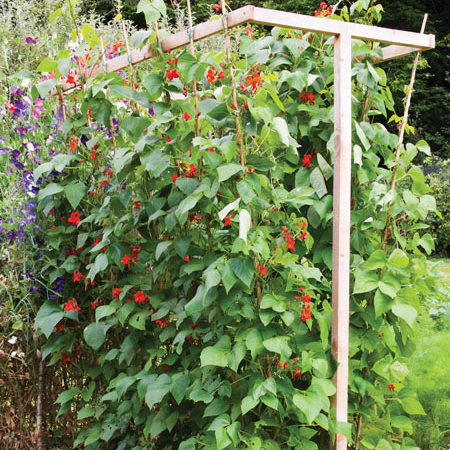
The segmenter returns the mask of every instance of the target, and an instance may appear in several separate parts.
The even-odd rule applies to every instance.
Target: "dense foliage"
[[[342,433],[365,449],[415,449],[409,414],[425,414],[413,390],[408,385],[406,359],[415,349],[411,338],[423,297],[434,290],[437,273],[426,259],[435,244],[422,223],[437,208],[420,168],[412,163],[418,152],[430,153],[425,141],[407,145],[399,162],[399,177],[410,182],[402,192],[390,192],[397,138],[379,121],[395,110],[384,71],[366,60],[353,66],[354,163],[352,180],[350,426],[335,421],[329,398],[336,392],[331,379],[336,367],[330,349],[333,126],[333,45],[321,36],[276,29],[256,40],[249,28],[243,30],[238,54],[228,63],[224,51],[203,51],[193,56],[186,50],[158,54],[147,73],[136,72],[136,87],[125,73],[103,75],[63,98],[48,93],[100,58],[99,39],[94,29],[82,26],[83,38],[42,61],[37,70],[44,77],[38,80],[29,72],[18,74],[3,110],[1,161],[9,176],[0,178],[4,192],[15,187],[17,194],[3,197],[8,210],[1,227],[2,246],[12,252],[26,251],[23,273],[31,282],[32,309],[36,304],[35,338],[46,366],[45,383],[56,389],[57,418],[71,429],[71,435],[46,436],[69,448],[72,444],[90,449],[227,449],[329,448],[329,434]],[[365,11],[370,22],[379,16],[379,9],[359,0],[352,9],[342,9],[342,19]],[[149,22],[163,18],[164,2],[140,2]],[[52,15],[52,21],[76,18],[70,1]],[[355,41],[353,51],[377,56],[379,48]],[[155,33],[139,33],[131,41],[156,43]],[[198,79],[199,134],[197,129],[193,80]],[[111,59],[123,50],[123,46],[110,42],[106,53]],[[233,65],[238,94],[234,104],[229,67]],[[387,246],[382,245],[384,227],[389,227]],[[15,309],[17,300],[11,296],[7,307]],[[392,201],[392,223],[387,221]],[[359,416],[364,426],[357,431]],[[240,142],[237,122],[243,131]]]
[[[441,255],[446,256],[450,254],[450,165],[450,161],[434,157],[428,158],[424,161],[424,170],[426,174],[427,183],[433,191],[436,201],[439,213],[432,213],[429,218],[430,232],[438,243],[437,250]]]
[[[450,43],[449,39],[450,9],[447,5],[441,5],[434,0],[414,0],[406,2],[399,0],[391,0],[382,4],[384,11],[380,25],[390,28],[419,32],[425,12],[429,14],[425,32],[436,34],[436,51],[423,54],[419,68],[419,76],[415,85],[415,92],[409,121],[411,126],[415,127],[415,137],[410,137],[415,141],[425,139],[430,144],[432,153],[448,159],[450,136],[450,110],[448,106],[448,98],[450,90]],[[413,56],[399,60],[387,62],[382,67],[389,73],[390,85],[395,103],[399,106],[403,100],[405,87],[409,84]],[[248,4],[286,11],[312,15],[318,6],[317,0],[249,0],[241,1],[231,0],[228,4],[232,10]],[[114,17],[116,5],[121,3],[114,0],[82,0],[83,12],[96,11],[107,21]],[[138,28],[146,27],[143,13],[136,13],[138,0],[123,2],[122,15],[134,22]],[[214,10],[213,3],[206,0],[200,0],[193,2],[193,12],[197,23],[205,21]],[[177,3],[183,7],[183,3],[172,0],[171,3],[176,7]],[[353,2],[345,1],[338,4],[348,6]],[[175,15],[171,13],[171,21],[175,23]],[[367,2],[375,5],[377,1]],[[352,20],[358,20],[354,15]],[[394,126],[389,130],[394,132]]]

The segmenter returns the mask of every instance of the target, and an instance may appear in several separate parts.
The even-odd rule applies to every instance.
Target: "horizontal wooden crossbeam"
[[[226,15],[226,23],[229,28],[250,23],[296,29],[306,32],[314,32],[337,36],[348,33],[352,38],[384,43],[393,44],[382,49],[382,58],[373,60],[376,62],[382,62],[397,58],[413,52],[431,49],[435,47],[435,36],[430,34],[424,34],[371,26],[316,17],[256,7],[249,5],[233,11]],[[161,40],[160,44],[163,51],[174,50],[190,44],[190,31],[195,42],[224,31],[224,24],[222,20],[212,20],[195,26],[191,31],[187,29],[171,35]],[[116,72],[129,66],[130,61],[135,64],[154,57],[157,53],[152,46],[147,45],[143,48],[107,61],[104,65],[98,64],[87,70],[87,77],[92,78],[102,73]],[[62,88],[64,92],[79,88],[79,78],[76,84],[63,83]],[[57,90],[53,90],[54,95]]]
[[[414,47],[420,50],[425,50],[434,48],[435,44],[435,39],[434,35],[428,35],[417,33],[386,28],[328,19],[321,17],[313,17],[304,15],[261,8],[253,7],[253,12],[252,23],[273,26],[277,26],[291,28],[337,36],[343,34],[349,34],[352,38],[383,43]]]

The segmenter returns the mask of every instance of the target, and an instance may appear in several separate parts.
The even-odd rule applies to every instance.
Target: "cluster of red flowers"
[[[254,37],[253,35],[253,31],[251,26],[249,25],[247,25],[246,28],[246,33],[245,33],[248,37],[252,38]]]
[[[189,113],[187,112],[185,112],[182,116],[182,118],[186,121],[188,121],[190,117]]]
[[[220,65],[221,69],[220,72],[215,69],[215,66],[211,66],[208,70],[206,76],[207,81],[211,84],[213,84],[216,80],[225,78],[225,74],[223,69],[223,65]]]
[[[251,91],[254,92],[257,90],[257,87],[262,85],[262,80],[258,71],[253,74],[253,77],[252,75],[248,75],[246,79],[245,86],[251,85]],[[242,90],[242,86],[241,84],[241,88]]]
[[[98,299],[94,302],[90,302],[91,307],[95,310],[97,307],[102,305],[102,301],[99,299]]]
[[[74,75],[78,74],[77,73],[77,70],[71,69],[73,70],[70,70],[65,82],[69,84],[73,84],[76,85],[76,83]]]
[[[62,362],[66,364],[72,364],[75,359],[81,354],[81,350],[79,347],[75,347],[75,352],[71,354],[69,353],[64,353],[66,352],[62,351]]]
[[[267,275],[266,268],[261,264],[260,264],[257,266],[261,274],[261,276],[266,277]]]
[[[97,144],[93,146],[90,152],[90,156],[92,160],[96,160],[97,158],[97,154],[96,150],[99,148]]]
[[[216,4],[214,6],[216,12],[220,12],[222,7],[220,6],[222,5]]]
[[[291,235],[290,234],[290,230],[285,226],[283,226],[281,227],[284,235],[283,238],[284,241],[287,242],[287,246],[288,250],[295,251],[295,237]]]
[[[300,94],[300,98],[304,101],[305,104],[308,103],[312,106],[315,104],[315,97],[313,93],[314,92],[307,92],[305,87]]]
[[[65,311],[72,311],[70,310],[80,311],[81,309],[77,304],[75,298],[72,298],[72,299],[65,303]]]
[[[77,227],[80,222],[80,213],[77,211],[73,211],[70,216],[68,220],[68,222]]]
[[[112,178],[114,176],[114,172],[110,169],[105,169],[103,172],[104,177],[105,176],[109,176],[107,177]]]
[[[275,363],[276,361],[278,367],[286,370],[288,367],[288,363],[287,361],[283,363],[280,362],[278,357],[276,357],[275,359]],[[293,373],[293,380],[295,380],[301,376],[302,372],[301,370],[297,369],[295,369]],[[299,357],[295,357],[292,361],[293,364],[298,364],[298,363],[300,359]]]
[[[167,77],[169,81],[171,81],[175,78],[179,78],[179,74],[177,73],[177,69],[175,68],[171,69],[166,69]]]
[[[326,2],[321,2],[319,6],[320,10],[315,11],[314,14],[315,17],[326,17],[331,15],[332,13],[331,6],[328,6]]]
[[[166,62],[169,66],[172,65],[174,65],[174,67],[177,62],[178,64],[178,58],[176,57],[174,58],[169,58]]]
[[[282,368],[287,369],[288,365],[288,362],[285,362],[284,364],[280,362],[278,357],[276,357],[275,360],[279,368]]]
[[[309,294],[307,294],[302,296],[302,305],[301,318],[302,322],[306,322],[306,320],[312,319],[311,316],[311,306],[310,304],[311,298]]]
[[[225,226],[231,226],[231,219],[232,218],[234,217],[234,213],[230,213],[230,214],[231,218],[227,216],[223,219],[224,225]]]
[[[303,167],[305,167],[306,166],[309,170],[311,167],[311,159],[312,155],[310,154],[305,154],[303,158]]]
[[[79,138],[75,137],[73,138],[72,138],[70,142],[71,142],[70,148],[69,151],[72,151],[77,149],[77,145],[78,139]]]
[[[132,259],[129,254],[125,254],[123,258],[121,258],[121,261],[124,266],[126,266],[130,264],[132,260]]]
[[[395,385],[394,384],[390,384],[388,387],[391,391],[395,390]]]
[[[167,327],[168,324],[166,320],[162,319],[156,319],[155,322],[156,323],[162,327],[163,328]]]
[[[115,41],[117,42],[114,42],[112,47],[110,51],[108,53],[108,58],[111,59],[113,55],[114,55],[119,52],[119,50],[122,45],[123,44],[119,41]]]
[[[197,175],[197,169],[194,164],[190,164],[189,167],[189,169],[185,171],[184,176],[189,178],[194,177]]]
[[[307,232],[305,231],[304,231],[307,225],[308,224],[304,221],[303,221],[301,226],[301,230],[302,232],[300,236],[300,238],[306,240],[307,236]],[[300,227],[300,223],[296,223],[298,224],[296,225]]]
[[[121,291],[119,288],[113,288],[112,292],[113,294],[113,298],[118,299],[119,299],[119,298]]]
[[[76,282],[81,281],[83,277],[82,273],[78,270],[75,270],[73,274],[73,281]]]
[[[137,291],[136,295],[135,293],[134,295],[135,303],[142,304],[144,301],[147,306],[149,304],[149,300],[148,296],[145,295],[143,291]]]
[[[138,261],[138,256],[141,249],[140,245],[135,247],[131,246],[130,247],[131,253],[131,257],[127,252],[127,255],[126,253],[122,259],[121,257],[121,261],[124,266],[130,265],[130,264],[133,260],[136,264]]]

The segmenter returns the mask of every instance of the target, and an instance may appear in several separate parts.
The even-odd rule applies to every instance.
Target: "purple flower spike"
[[[34,38],[30,36],[28,36],[27,38],[26,36],[25,42],[28,44],[36,44],[37,42],[38,41]]]
[[[24,95],[24,91],[19,88],[15,86],[11,86],[10,88],[10,92],[13,97],[19,97]]]

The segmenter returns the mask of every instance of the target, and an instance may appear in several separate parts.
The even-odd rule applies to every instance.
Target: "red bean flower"
[[[119,299],[119,298],[121,291],[119,288],[113,288],[112,292],[115,299]]]
[[[77,139],[76,137],[71,139],[70,151],[76,150],[77,149],[77,145],[76,145],[78,141],[78,137]]]
[[[171,81],[175,78],[179,78],[179,76],[176,68],[172,69],[166,69],[167,76],[169,80],[170,81]]]
[[[193,175],[194,176],[198,175],[197,174],[197,168],[193,165],[195,164],[190,164],[189,169],[189,173]]]
[[[305,154],[303,158],[303,167],[305,167],[306,166],[309,170],[311,167],[311,159],[312,155],[308,154]]]
[[[78,270],[75,270],[73,276],[73,281],[76,282],[81,281],[83,277],[82,273]]]
[[[134,293],[135,303],[142,304],[144,301],[147,305],[149,302],[149,298],[145,295],[143,291],[137,291],[137,292],[135,295]]]
[[[304,88],[300,95],[301,99],[306,103],[304,104],[309,103],[312,107],[315,103],[315,97],[313,93],[314,92],[306,92],[306,88]]]
[[[73,211],[70,216],[68,220],[68,222],[77,227],[80,222],[80,213],[77,211]]]
[[[395,390],[395,385],[394,384],[390,384],[388,387],[391,391]]]
[[[72,299],[67,302],[66,301],[65,307],[65,311],[72,311],[70,310],[80,311],[81,308],[77,305],[75,298],[72,298]]]
[[[185,112],[182,116],[185,121],[188,121],[190,117],[191,116],[187,113],[189,112]]]
[[[125,254],[125,255],[121,260],[122,264],[125,266],[126,266],[130,264],[132,260],[129,254]]]
[[[259,263],[258,268],[261,274],[261,276],[266,277],[267,277],[267,274],[266,269],[261,263],[260,265]]]

